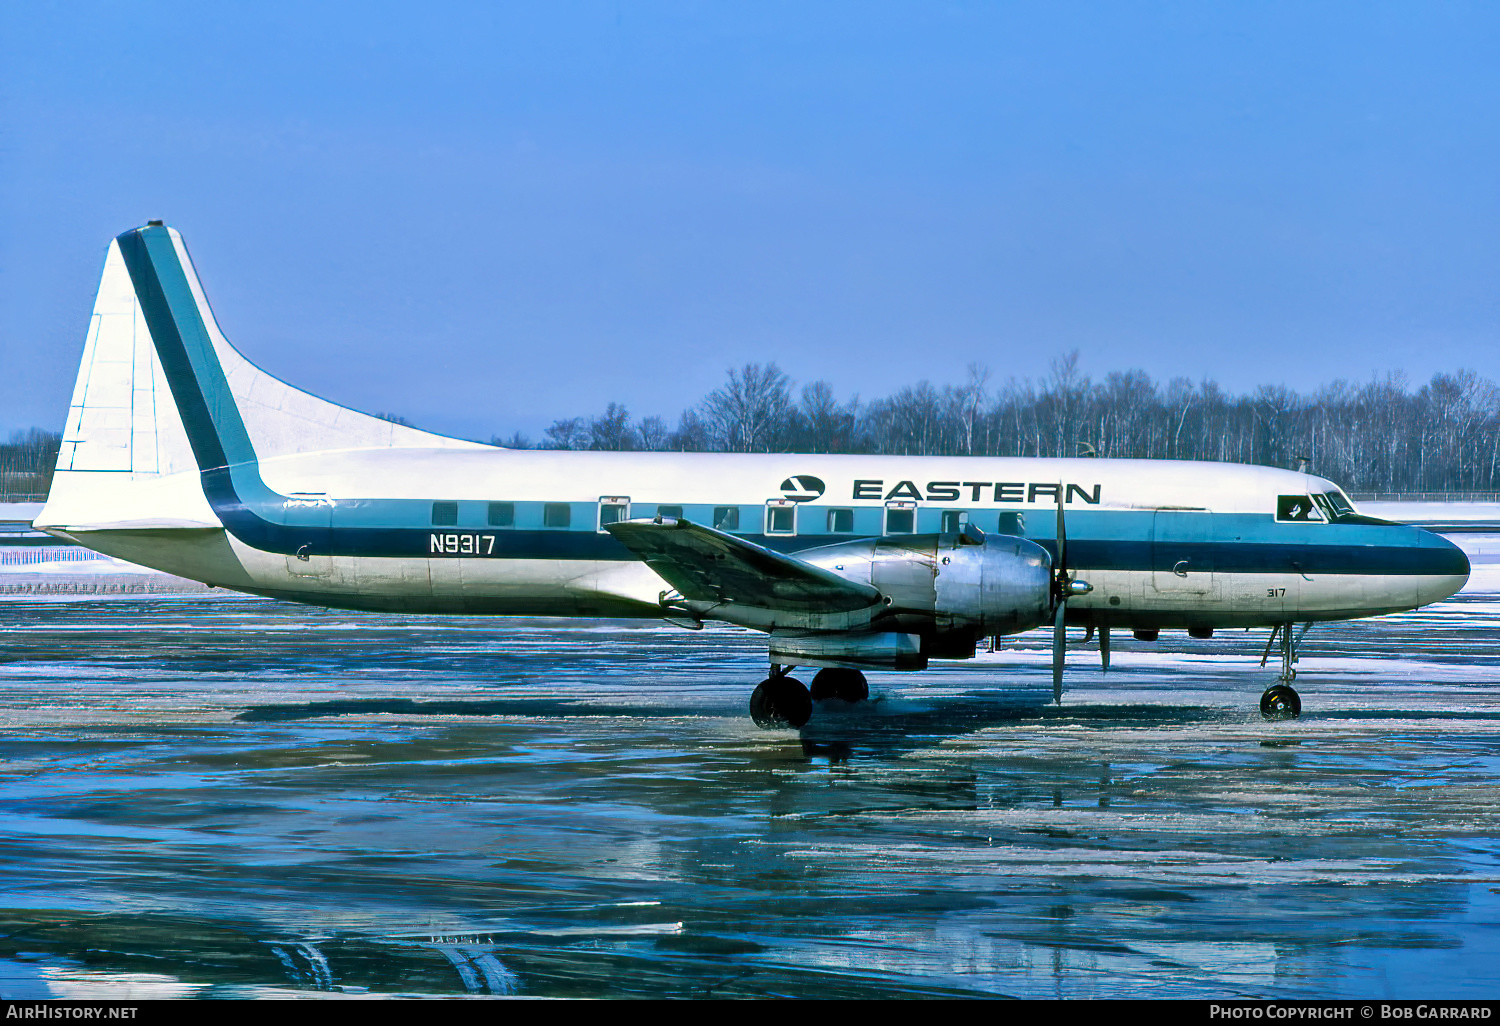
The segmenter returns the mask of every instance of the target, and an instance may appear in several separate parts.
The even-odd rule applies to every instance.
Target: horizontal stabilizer
[[[631,520],[608,525],[605,529],[689,600],[744,605],[797,612],[834,613],[867,608],[881,600],[878,590],[785,554],[779,553],[735,536],[678,518]]]

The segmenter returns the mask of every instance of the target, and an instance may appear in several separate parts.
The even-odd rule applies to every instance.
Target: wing
[[[803,612],[843,612],[867,608],[881,599],[878,590],[790,556],[753,544],[738,537],[676,518],[632,520],[606,525],[605,529],[669,583],[686,599]]]

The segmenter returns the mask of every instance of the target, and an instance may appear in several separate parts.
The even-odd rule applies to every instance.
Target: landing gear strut
[[[1299,716],[1301,711],[1300,697],[1290,683],[1296,678],[1295,663],[1299,660],[1298,647],[1311,625],[1309,621],[1294,638],[1292,633],[1293,623],[1279,624],[1273,629],[1261,661],[1263,667],[1266,663],[1273,646],[1279,641],[1282,669],[1276,684],[1268,688],[1261,697],[1260,706],[1262,716],[1269,720],[1293,719]]]
[[[750,715],[757,726],[767,729],[786,727],[799,728],[806,724],[812,714],[812,696],[802,682],[788,675],[792,667],[772,664],[771,675],[757,686],[750,698],[749,705]]]

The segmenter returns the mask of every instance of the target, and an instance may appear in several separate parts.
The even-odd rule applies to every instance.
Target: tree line
[[[1360,492],[1500,491],[1500,388],[1469,370],[1440,374],[1414,388],[1398,373],[1359,384],[1339,380],[1306,394],[1267,384],[1245,394],[1230,394],[1214,382],[1175,377],[1162,384],[1140,369],[1109,373],[1097,380],[1082,371],[1076,350],[1054,360],[1045,379],[997,382],[983,365],[970,364],[962,383],[935,385],[925,379],[882,398],[839,400],[827,380],[799,387],[773,363],[730,369],[726,383],[680,413],[674,426],[655,415],[634,422],[624,404],[610,403],[601,415],[555,420],[537,446],[520,434],[493,442],[516,447],[583,449],[1139,458],[1225,461],[1295,468],[1302,466]]]
[[[961,384],[935,385],[925,379],[884,397],[839,399],[827,380],[798,385],[773,362],[730,369],[725,383],[679,413],[674,422],[655,415],[635,420],[625,405],[611,401],[600,415],[555,420],[536,444],[520,432],[491,442],[515,448],[747,452],[783,452],[1001,456],[1080,456],[1206,460],[1308,468],[1357,492],[1433,492],[1500,491],[1500,387],[1468,370],[1439,374],[1415,388],[1397,373],[1360,384],[1339,380],[1306,394],[1267,384],[1245,394],[1229,394],[1215,382],[1173,378],[1162,385],[1142,370],[1111,372],[1096,381],[1082,370],[1076,351],[1055,359],[1045,379],[996,381],[984,366],[971,363]],[[45,495],[61,436],[33,428],[0,445],[0,497]],[[407,424],[394,413],[379,416]]]
[[[32,428],[28,430],[12,432],[7,443],[0,444],[0,501],[40,501],[49,488],[61,441],[61,434]]]

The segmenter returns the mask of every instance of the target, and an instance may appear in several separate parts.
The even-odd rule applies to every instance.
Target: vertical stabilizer
[[[374,448],[483,448],[479,443],[451,438],[400,425],[329,402],[281,381],[252,364],[233,347],[219,327],[182,238],[175,230],[159,224],[119,235],[116,241],[135,294],[201,468],[210,469],[208,449],[217,449],[231,465],[301,453]],[[203,432],[211,431],[216,438],[208,440]]]
[[[109,247],[68,416],[48,503],[35,523],[40,527],[75,530],[117,530],[129,527],[221,526],[204,490],[208,478],[234,467],[246,468],[257,480],[261,461],[304,453],[389,448],[488,448],[484,445],[429,433],[354,411],[299,390],[257,368],[236,351],[220,330],[180,235],[158,221],[119,235]]]
[[[64,430],[56,470],[60,471],[168,474],[196,469],[191,453],[117,242],[111,243],[85,341],[84,351]]]

